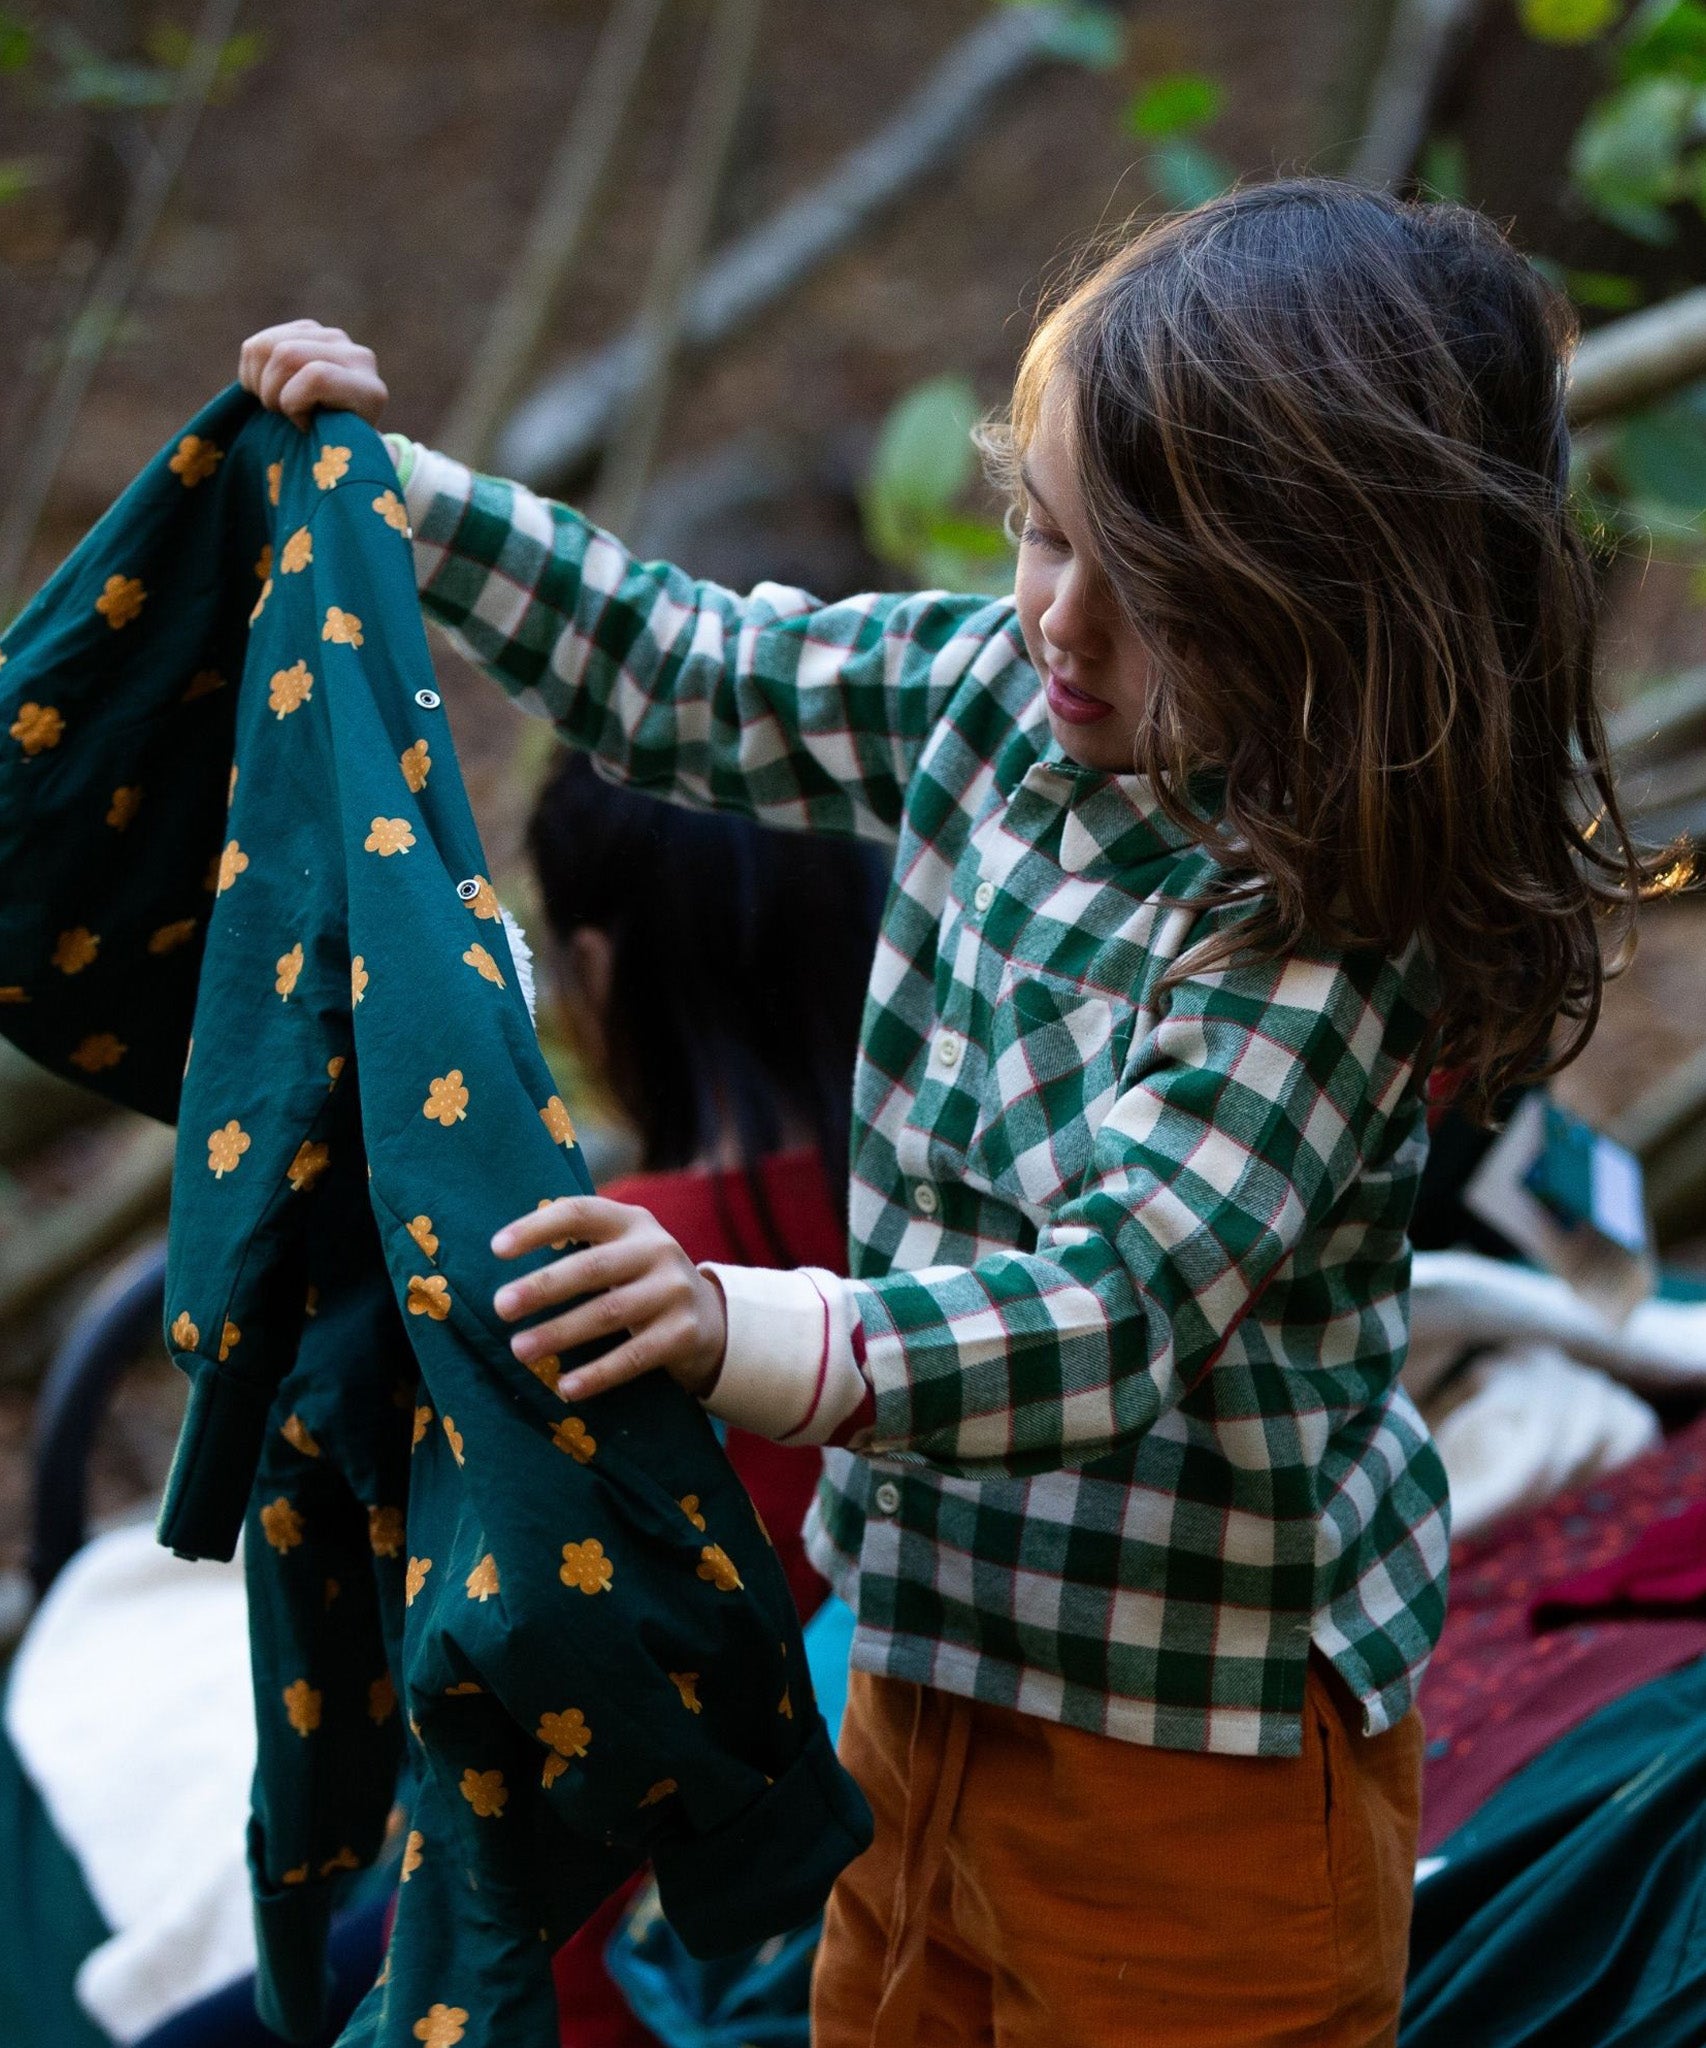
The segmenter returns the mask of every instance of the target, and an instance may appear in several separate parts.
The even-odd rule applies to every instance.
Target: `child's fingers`
[[[330,329],[311,319],[297,319],[268,327],[248,337],[239,348],[239,382],[247,389],[258,394],[261,374],[272,352],[281,342],[310,334],[344,338],[341,330]]]
[[[648,1272],[625,1284],[582,1300],[558,1315],[517,1334],[511,1341],[512,1354],[525,1363],[553,1353],[566,1352],[625,1332],[634,1335],[665,1318],[674,1308],[676,1296],[662,1277]]]
[[[607,1391],[651,1371],[670,1368],[679,1355],[684,1355],[690,1342],[690,1330],[685,1320],[672,1317],[658,1320],[600,1358],[559,1378],[558,1390],[564,1399],[579,1401]]]
[[[625,1233],[648,1212],[596,1196],[559,1197],[501,1227],[491,1240],[493,1252],[505,1259],[553,1244],[558,1240],[571,1239],[590,1244],[609,1242]]]
[[[585,1248],[505,1283],[494,1295],[494,1308],[500,1317],[510,1322],[576,1297],[624,1285],[656,1266],[656,1253],[649,1243],[626,1236],[609,1243]]]
[[[379,418],[388,397],[387,387],[374,371],[358,361],[338,362],[317,358],[298,370],[280,389],[277,408],[299,426],[306,426],[316,406],[352,411],[372,424]]]

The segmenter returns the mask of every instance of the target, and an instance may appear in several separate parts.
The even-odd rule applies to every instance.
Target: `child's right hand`
[[[264,329],[245,340],[239,354],[239,381],[267,407],[283,412],[299,429],[306,429],[313,410],[320,406],[353,412],[376,425],[389,396],[372,350],[353,342],[343,330],[302,318]]]

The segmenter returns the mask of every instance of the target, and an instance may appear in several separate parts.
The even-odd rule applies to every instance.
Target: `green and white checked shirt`
[[[1435,981],[1420,945],[1396,959],[1310,948],[1276,963],[1220,965],[1158,992],[1163,971],[1236,912],[1199,908],[1219,870],[1159,812],[1145,782],[1076,767],[1053,740],[1011,602],[930,593],[826,603],[772,584],[743,597],[633,557],[574,511],[396,443],[404,467],[424,609],[513,695],[626,781],[686,803],[743,810],[770,826],[861,835],[894,849],[894,871],[865,1012],[854,1100],[850,1278],[717,1271],[729,1300],[729,1356],[711,1406],[798,1442],[840,1436],[807,1528],[811,1554],[858,1614],[854,1664],[1140,1743],[1192,1751],[1295,1755],[1310,1642],[1332,1659],[1378,1733],[1405,1713],[1443,1620],[1448,1541],[1445,1471],[1397,1377],[1408,1337],[1409,1218],[1426,1144],[1422,1067]]]

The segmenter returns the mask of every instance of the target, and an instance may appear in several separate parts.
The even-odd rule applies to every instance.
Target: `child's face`
[[[1051,385],[1024,456],[1021,473],[1027,495],[1015,593],[1026,649],[1042,680],[1051,728],[1068,755],[1088,767],[1131,773],[1133,740],[1149,682],[1150,659],[1094,562],[1074,476],[1062,408]]]

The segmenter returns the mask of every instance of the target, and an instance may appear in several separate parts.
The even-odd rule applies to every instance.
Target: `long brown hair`
[[[1189,959],[1195,969],[1247,948],[1273,955],[1304,939],[1397,953],[1420,934],[1440,976],[1435,1057],[1466,1071],[1461,1104],[1480,1118],[1512,1080],[1556,1071],[1576,1056],[1597,1022],[1604,982],[1633,952],[1636,904],[1687,879],[1679,854],[1638,848],[1619,808],[1595,694],[1593,567],[1569,500],[1564,368],[1577,331],[1571,307],[1487,220],[1460,205],[1410,203],[1339,181],[1306,178],[1244,189],[1151,227],[1092,271],[1042,320],[1021,361],[1010,416],[981,437],[994,474],[1010,491],[1047,391],[1058,384],[1085,514],[1101,570],[1153,660],[1133,761],[1170,817],[1213,849],[1228,875],[1212,902],[1252,908]],[[1207,767],[1225,777],[1218,818],[1207,822],[1185,796],[1187,777]]]

